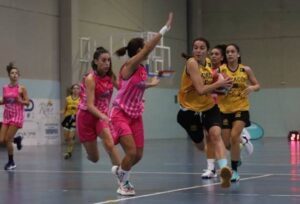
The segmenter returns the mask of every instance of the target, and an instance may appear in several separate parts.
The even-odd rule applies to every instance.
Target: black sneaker
[[[5,165],[4,170],[8,171],[11,170],[15,169],[16,168],[16,164],[12,161],[13,162],[9,162]]]
[[[72,153],[70,152],[68,152],[64,154],[64,159],[66,160],[71,158],[72,157]]]
[[[14,142],[16,145],[18,150],[21,150],[22,148],[22,142],[23,138],[20,136],[18,136],[14,138]]]

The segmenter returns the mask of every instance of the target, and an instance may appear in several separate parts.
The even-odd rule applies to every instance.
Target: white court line
[[[269,196],[278,197],[300,197],[300,195],[290,195],[292,194],[288,195],[284,195],[276,194],[272,194]]]
[[[300,197],[300,195],[291,194],[287,195],[289,194],[281,194],[283,195],[277,194],[267,194],[263,193],[261,194],[253,193],[249,194],[243,193],[214,193],[215,196],[236,196],[243,197],[241,196],[248,197],[252,197],[257,196],[255,197],[261,196],[266,197],[264,196],[277,197]],[[194,193],[197,195],[207,195],[207,193]]]
[[[183,191],[189,190],[206,187],[211,186],[219,185],[221,183],[219,182],[217,183],[202,185],[200,185],[189,187],[177,189],[170,190],[164,191],[148,194],[138,196],[122,198],[121,199],[109,200],[96,203],[93,204],[101,204],[114,203],[127,200],[131,200],[141,198],[149,197],[153,196],[166,194]],[[267,174],[259,176],[251,177],[240,179],[240,181],[250,180],[262,178],[271,176],[274,174]]]
[[[111,174],[111,171],[70,171],[50,170],[29,170],[23,169],[25,170],[17,169],[11,171],[1,170],[0,171],[1,172],[6,172],[25,173],[45,173],[54,174],[58,173],[67,174]],[[201,175],[204,173],[202,172],[197,173],[195,172],[150,172],[134,171],[129,174],[149,174],[168,175]],[[242,175],[246,175],[255,176],[265,174],[270,174],[270,173],[275,176],[300,176],[300,172],[299,174],[285,173],[276,173],[266,172],[268,173],[262,172],[259,173],[255,172],[246,172],[240,171],[239,174]]]
[[[293,166],[292,164],[288,163],[250,163],[249,162],[241,164],[244,166],[270,166],[274,167],[272,166],[277,166],[279,167],[284,166],[282,167],[289,166],[287,167]],[[164,163],[165,166],[204,166],[201,164],[185,163]]]

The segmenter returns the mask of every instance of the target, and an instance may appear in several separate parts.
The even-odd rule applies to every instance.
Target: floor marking
[[[282,195],[278,194],[280,195],[276,194],[272,194],[269,196],[278,197],[300,197],[300,195]]]
[[[131,200],[141,198],[149,197],[159,195],[166,194],[183,191],[189,190],[206,187],[218,185],[220,185],[220,182],[216,183],[214,183],[210,184],[200,185],[189,187],[176,189],[164,191],[148,194],[138,196],[121,198],[119,199],[103,201],[102,202],[94,203],[95,204],[101,204],[114,203],[127,200]],[[266,177],[272,176],[274,174],[266,174],[264,175],[251,177],[240,179],[240,181],[250,180],[263,178]]]
[[[4,170],[0,170],[0,172],[22,173],[49,173],[53,174],[57,173],[74,174],[111,174],[111,171],[70,171],[50,170],[29,170],[23,169],[25,170],[19,169],[14,169],[16,170],[8,171]],[[198,172],[200,173],[194,172],[154,172],[134,171],[130,173],[133,174],[148,174],[167,175],[202,175],[203,172]],[[265,174],[271,174],[277,176],[300,176],[300,173],[283,173],[263,172],[247,172],[239,171],[239,174],[242,175],[248,175],[253,176]]]

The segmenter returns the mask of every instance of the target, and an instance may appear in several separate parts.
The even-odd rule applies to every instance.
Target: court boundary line
[[[57,173],[72,174],[112,174],[111,171],[76,171],[72,170],[68,171],[52,170],[31,170],[23,169],[25,170],[15,169],[14,170],[8,171],[4,170],[0,170],[0,172],[17,173],[46,173],[53,174]],[[132,175],[139,174],[145,174],[164,175],[201,175],[204,173],[202,172],[166,172],[152,171],[154,172],[148,171],[150,172],[142,171],[135,171],[131,172]],[[239,171],[240,176],[241,175],[245,175],[254,176],[265,174],[271,174],[275,176],[300,176],[300,172],[299,174],[294,173],[271,173],[247,172]]]
[[[113,200],[109,200],[93,203],[94,204],[101,204],[116,203],[121,201],[138,199],[141,198],[149,197],[153,196],[166,194],[183,191],[190,190],[212,186],[220,185],[220,181],[216,183],[202,185],[198,185],[189,187],[181,188],[170,190],[163,191],[154,193],[146,194],[138,196],[122,198]],[[244,181],[249,180],[258,179],[266,177],[273,176],[273,174],[266,174],[258,176],[257,176],[240,179],[240,181]]]

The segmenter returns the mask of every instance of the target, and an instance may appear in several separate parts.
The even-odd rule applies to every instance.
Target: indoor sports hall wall
[[[176,72],[174,78],[163,80],[158,88],[151,89],[146,92],[146,108],[144,116],[146,138],[180,138],[185,137],[185,133],[176,122],[178,107],[174,99],[179,86],[181,72],[184,62],[180,55],[188,46],[187,42],[197,36],[203,36],[209,39],[212,45],[219,43],[235,42],[240,45],[243,62],[252,67],[262,86],[261,92],[252,94],[251,98],[252,104],[251,119],[264,127],[266,137],[285,137],[290,129],[300,129],[299,119],[300,111],[298,102],[300,98],[300,90],[298,50],[300,46],[300,2],[291,0],[238,0],[168,0],[164,1],[158,0],[55,0],[0,0],[0,42],[1,46],[0,63],[0,85],[7,82],[6,64],[10,61],[15,61],[21,72],[22,83],[27,87],[30,97],[35,100],[40,108],[53,115],[47,118],[51,118],[57,123],[49,122],[48,133],[56,132],[53,137],[58,139],[59,129],[59,122],[56,118],[64,97],[66,88],[80,79],[79,42],[79,37],[90,37],[96,40],[99,45],[107,43],[108,36],[112,34],[119,34],[131,32],[158,31],[164,23],[169,11],[173,11],[175,15],[173,28],[165,37],[165,44],[171,47],[172,67]],[[114,70],[116,74],[123,60],[113,58]],[[46,139],[46,128],[40,126],[41,133]],[[42,121],[39,117],[34,120]]]
[[[1,47],[0,62],[0,87],[5,83],[9,83],[6,66],[10,61],[14,61],[20,70],[21,76],[20,83],[25,85],[28,91],[31,102],[25,113],[25,119],[24,128],[17,132],[27,138],[23,141],[25,145],[48,144],[60,144],[60,123],[59,119],[60,97],[59,54],[59,5],[57,0],[0,0],[0,43]],[[3,106],[0,106],[0,118],[2,119]],[[0,93],[2,97],[2,87]]]
[[[299,119],[300,111],[299,107],[300,93],[300,82],[299,78],[300,72],[299,50],[300,44],[300,2],[291,0],[263,0],[265,1],[255,0],[250,1],[244,0],[228,0],[224,1],[212,0],[202,0],[201,18],[203,27],[202,34],[208,38],[212,44],[235,42],[240,46],[243,62],[253,68],[262,88],[260,92],[252,94],[251,99],[252,105],[251,114],[251,118],[263,126],[267,137],[286,137],[289,130],[293,129],[300,130],[300,125]]]
[[[144,116],[145,128],[145,134],[147,139],[162,138],[185,138],[186,134],[176,122],[177,111],[179,110],[179,106],[175,103],[174,98],[177,93],[177,89],[184,61],[179,54],[186,51],[186,41],[187,37],[186,26],[186,1],[182,0],[168,0],[164,1],[158,0],[120,0],[102,1],[80,0],[78,8],[79,15],[78,30],[78,36],[89,37],[96,41],[98,46],[102,45],[108,49],[109,35],[116,36],[120,36],[124,34],[149,31],[158,31],[164,25],[169,11],[174,11],[174,24],[170,32],[168,32],[164,38],[164,44],[171,47],[172,63],[172,68],[176,70],[175,78],[163,79],[159,87],[147,90],[145,95],[146,103]],[[113,68],[115,73],[118,73],[121,64],[124,60],[113,56]],[[123,46],[121,42],[113,44],[113,51]]]

